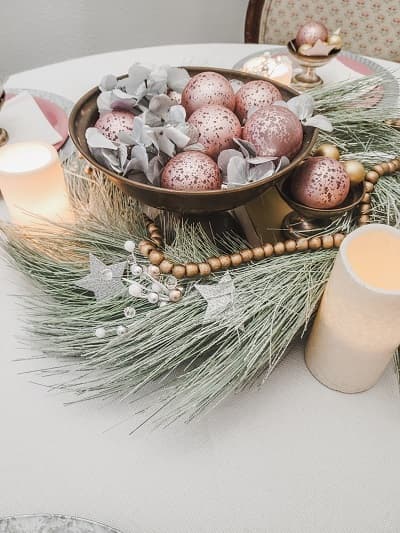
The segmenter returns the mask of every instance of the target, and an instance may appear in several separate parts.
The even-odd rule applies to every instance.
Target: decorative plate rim
[[[0,516],[0,524],[13,519],[21,519],[48,518],[52,518],[69,519],[78,521],[83,523],[95,525],[104,528],[105,532],[114,533],[122,533],[121,530],[117,529],[106,524],[105,523],[90,519],[77,516],[59,513],[28,513],[24,514],[20,514],[4,516]]]

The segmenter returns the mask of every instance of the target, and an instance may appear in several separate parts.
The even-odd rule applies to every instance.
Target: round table
[[[378,384],[370,391],[355,395],[344,395],[325,388],[313,378],[305,367],[301,344],[292,350],[261,389],[235,396],[205,417],[188,425],[178,424],[165,430],[144,429],[130,437],[128,433],[134,423],[127,408],[119,404],[79,403],[65,408],[65,397],[50,393],[33,382],[39,378],[26,372],[36,367],[30,358],[34,351],[17,340],[24,331],[23,313],[18,296],[26,289],[24,281],[2,262],[0,266],[1,289],[0,424],[0,515],[28,513],[64,513],[100,520],[126,532],[159,533],[396,533],[400,530],[399,484],[400,465],[397,461],[400,444],[400,399],[394,368],[390,366]],[[17,74],[9,80],[9,87],[27,87],[54,92],[75,100],[108,72],[124,73],[133,61],[230,67],[241,58],[266,46],[233,44],[170,46],[130,50],[81,58]],[[380,60],[383,65],[395,65]]]

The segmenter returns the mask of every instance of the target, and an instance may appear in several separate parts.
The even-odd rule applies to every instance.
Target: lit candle
[[[400,342],[400,231],[392,227],[378,224],[370,224],[354,231],[345,238],[340,248],[309,338],[306,347],[306,363],[312,374],[321,382],[329,387],[339,391],[352,393],[366,390],[376,383],[391,359]]]
[[[0,188],[11,218],[12,222],[20,224],[30,224],[40,221],[31,214],[54,220],[66,222],[72,220],[72,213],[69,202],[66,189],[63,170],[57,152],[53,146],[38,142],[8,144],[0,148]]]

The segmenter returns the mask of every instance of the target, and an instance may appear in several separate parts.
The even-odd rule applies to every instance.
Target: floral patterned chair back
[[[331,33],[340,27],[345,49],[365,55],[379,57],[394,61],[400,61],[400,0],[336,0],[331,2],[324,0],[249,0],[246,18],[245,41],[276,44],[285,44],[296,35],[299,26],[310,19],[323,22]]]

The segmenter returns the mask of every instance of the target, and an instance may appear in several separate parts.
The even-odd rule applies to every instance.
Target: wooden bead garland
[[[288,253],[303,252],[309,250],[316,251],[320,249],[326,249],[339,248],[346,235],[339,233],[317,237],[292,239],[273,244],[267,243],[252,249],[245,249],[232,254],[209,258],[205,261],[199,263],[189,262],[185,264],[176,264],[165,258],[164,254],[160,249],[163,245],[163,238],[160,229],[149,217],[144,216],[149,238],[139,242],[138,246],[140,253],[149,257],[150,263],[159,267],[161,273],[174,275],[178,280],[186,277],[207,276],[214,272],[231,267],[236,267],[244,263],[261,260],[273,256],[280,256]],[[371,202],[371,196],[378,181],[381,176],[392,173],[400,169],[400,159],[396,159],[378,164],[367,172],[364,183],[364,193],[359,208],[358,226],[364,225],[370,222]]]

